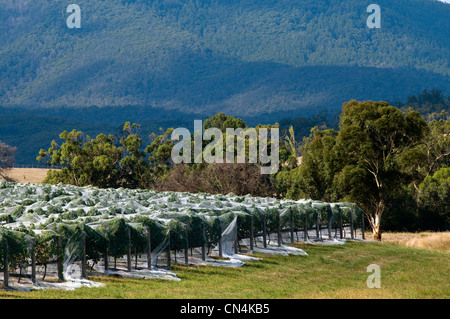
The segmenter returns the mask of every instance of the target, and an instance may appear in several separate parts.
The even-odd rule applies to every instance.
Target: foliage
[[[16,148],[10,146],[0,141],[0,178],[5,178],[5,171],[13,166],[14,162],[14,157],[16,149]]]
[[[421,191],[419,197],[420,203],[424,204],[421,208],[423,225],[425,229],[436,227],[435,225],[440,225],[439,230],[445,230],[450,228],[450,167],[443,167],[432,175],[426,177],[419,187]]]
[[[424,227],[435,228],[438,224],[440,229],[448,228],[443,220],[449,216],[444,207],[441,219],[424,221],[423,217],[426,210],[431,214],[432,200],[429,196],[421,197],[424,187],[421,183],[438,170],[448,166],[450,141],[448,137],[448,118],[446,113],[431,114],[428,122],[417,112],[410,109],[403,111],[384,102],[360,102],[352,101],[344,105],[340,120],[339,131],[314,128],[310,137],[304,140],[302,163],[298,168],[278,173],[275,184],[280,195],[294,199],[305,197],[327,201],[349,200],[358,204],[365,212],[376,238],[380,238],[381,217],[386,214],[393,215],[383,219],[388,221],[389,227],[397,227],[402,224],[409,229]],[[442,187],[446,192],[448,186],[444,183]]]

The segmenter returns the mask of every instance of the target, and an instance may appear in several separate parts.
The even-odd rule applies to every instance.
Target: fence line
[[[22,164],[15,164],[10,168],[31,168],[48,169],[60,169],[63,167],[61,166],[57,166],[42,164],[26,164],[28,165]]]

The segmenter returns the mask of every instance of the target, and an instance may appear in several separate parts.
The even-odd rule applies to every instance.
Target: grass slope
[[[0,298],[86,298],[90,299],[119,298],[166,298],[170,299],[187,298],[247,299],[252,298],[260,299],[323,298],[450,298],[450,283],[448,274],[450,270],[450,253],[407,247],[389,243],[367,242],[350,242],[342,246],[300,245],[310,256],[278,256],[260,255],[264,260],[247,264],[239,268],[191,267],[175,266],[174,270],[183,281],[171,282],[155,280],[136,280],[111,277],[91,277],[91,279],[106,283],[106,288],[83,288],[72,292],[52,291],[37,291],[29,293],[0,291]],[[371,274],[366,272],[367,266],[374,263],[381,267],[381,289],[369,289],[366,285],[367,277]]]

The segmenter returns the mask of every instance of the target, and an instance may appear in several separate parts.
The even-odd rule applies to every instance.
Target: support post
[[[81,243],[82,247],[81,266],[81,276],[83,279],[87,279],[86,262],[86,234],[83,230],[82,238],[82,242]]]
[[[353,241],[354,237],[354,232],[353,217],[353,213],[354,212],[350,211],[350,222],[351,232],[350,230],[351,234],[351,238]]]
[[[293,211],[294,210],[290,209],[290,233],[291,243],[294,243],[294,233],[293,216]]]
[[[361,213],[362,224],[361,228],[362,234],[362,239],[365,240],[365,215],[363,210]]]
[[[203,240],[202,247],[202,261],[206,261],[206,238],[205,229],[205,225],[203,222],[202,227],[202,236]]]
[[[316,238],[319,239],[320,237],[320,225],[319,214],[320,213],[316,212]]]
[[[36,284],[36,242],[35,238],[32,238],[31,241],[31,275],[32,283],[35,284]]]
[[[340,234],[340,238],[343,239],[343,230],[342,215],[342,211],[340,208],[339,213],[339,220]]]
[[[236,254],[238,254],[239,250],[238,252],[238,217],[236,217],[236,235],[234,245],[235,245],[234,249]]]
[[[151,251],[152,253],[151,246],[151,232],[150,227],[146,227],[147,237],[147,260],[148,268],[151,268],[152,266]]]
[[[105,253],[104,258],[104,262],[105,272],[107,272],[109,268],[109,260],[108,249],[107,247]]]
[[[304,241],[307,241],[308,239],[308,227],[307,212],[305,212],[304,225]]]
[[[186,245],[184,251],[185,266],[186,264],[187,266],[189,262],[188,255],[189,245],[188,234],[188,230],[186,226],[186,232],[185,230],[186,236]]]
[[[263,217],[263,244],[264,248],[267,248],[266,230],[266,217],[265,212],[262,217]]]
[[[327,222],[328,234],[329,240],[332,240],[332,218],[333,214],[332,213],[329,215],[328,224]]]
[[[9,288],[9,249],[8,244],[6,239],[5,237],[3,242],[4,248],[4,273],[3,286],[5,289]]]
[[[253,244],[254,238],[254,220],[253,215],[250,215],[250,245],[249,247],[252,252],[254,248],[253,246],[254,242]]]
[[[63,268],[63,253],[61,241],[61,236],[58,235],[57,238],[57,263],[58,279],[60,282],[64,281]]]
[[[131,270],[131,231],[130,227],[127,228],[128,238],[128,243],[127,260],[127,271],[130,272]]]
[[[167,257],[167,266],[169,270],[171,267],[171,257],[170,250],[171,246],[170,239],[170,229],[168,235],[168,240]]]
[[[281,229],[281,215],[279,211],[278,214],[278,222],[277,237],[278,247],[281,247],[282,242]]]
[[[219,256],[221,258],[223,258],[222,245],[222,231],[221,231],[219,240],[218,244]]]

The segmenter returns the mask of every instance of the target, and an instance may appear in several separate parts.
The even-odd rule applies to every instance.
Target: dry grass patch
[[[26,183],[35,184],[42,183],[46,176],[49,169],[33,168],[13,168],[5,172],[6,176],[10,179],[16,182],[26,184]]]
[[[383,233],[383,242],[393,243],[410,247],[426,249],[448,252],[450,252],[450,232],[422,232],[420,233]]]

